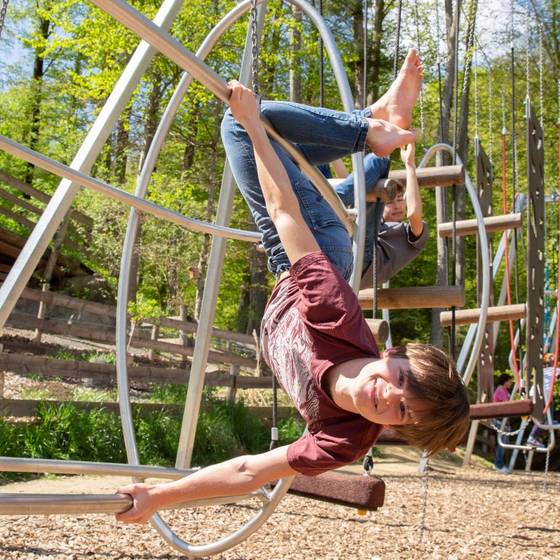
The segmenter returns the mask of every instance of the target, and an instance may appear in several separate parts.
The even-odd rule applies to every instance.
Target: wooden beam
[[[526,399],[528,400],[517,400],[494,403],[481,403],[470,405],[470,418],[473,420],[478,419],[497,418],[513,416],[519,417],[522,416],[530,416],[533,410],[533,401]]]
[[[21,374],[37,374],[46,377],[73,378],[93,378],[100,382],[110,385],[116,382],[116,366],[112,364],[96,363],[87,362],[82,360],[61,360],[44,356],[35,356],[27,354],[0,352],[0,370]],[[189,380],[189,373],[187,369],[179,368],[132,365],[127,369],[131,380],[153,383],[187,384]],[[270,377],[246,375],[239,374],[235,381],[236,387],[240,389],[269,389],[271,385]],[[227,372],[206,372],[205,385],[211,387],[228,387],[232,386],[232,380]]]
[[[8,319],[7,325],[15,328],[26,329],[38,329],[46,333],[77,337],[115,345],[115,336],[114,327],[88,324],[70,324],[66,321],[54,319],[39,319],[31,315],[19,313],[12,313]],[[135,335],[130,338],[129,345],[135,348],[144,348],[172,354],[176,354],[187,357],[192,356],[194,349],[177,344],[168,342],[152,340]],[[249,358],[230,353],[217,351],[209,351],[208,362],[219,364],[226,363],[248,368],[255,369],[257,364],[256,359]]]
[[[314,476],[297,475],[292,483],[288,492],[297,495],[349,507],[374,511],[383,506],[385,494],[385,484],[379,477],[342,473],[333,471]]]
[[[417,178],[420,187],[437,187],[450,186],[454,184],[464,184],[464,169],[462,165],[448,165],[450,166],[430,167],[418,168],[416,171]],[[402,170],[394,170],[389,173],[389,178],[398,182],[404,187],[406,187],[406,172],[403,168]]]
[[[487,323],[521,319],[526,317],[526,304],[520,304],[488,307]],[[472,308],[474,309],[457,310],[455,313],[455,324],[459,325],[476,323],[479,319],[480,315],[480,308]],[[452,325],[452,313],[448,311],[440,313],[440,324],[445,327]]]
[[[503,215],[491,216],[484,218],[484,222],[487,233],[518,228],[522,226],[522,213],[504,214]],[[455,225],[455,234],[458,236],[464,236],[476,234],[478,231],[478,221],[475,219],[457,221]],[[453,222],[447,222],[438,225],[438,235],[443,238],[454,236],[453,227]]]
[[[38,416],[38,410],[40,406],[50,405],[54,406],[71,405],[79,410],[88,411],[104,411],[119,414],[119,407],[117,402],[62,401],[36,400],[2,399],[0,403],[0,415],[17,418]],[[143,416],[156,412],[164,412],[172,416],[182,416],[184,409],[182,405],[151,403],[132,403],[133,410]],[[248,407],[251,413],[258,418],[266,422],[270,421],[272,417],[272,407]],[[278,407],[277,413],[279,419],[285,419],[298,414],[293,407]],[[201,408],[206,411],[211,408],[213,404],[204,404]]]
[[[378,289],[378,308],[384,309],[438,308],[457,307],[464,307],[464,293],[461,287],[411,287]],[[359,291],[359,302],[363,309],[367,310],[372,309],[373,288]]]
[[[389,325],[387,321],[380,319],[375,319],[367,318],[366,321],[377,343],[383,344],[387,341],[389,334]]]

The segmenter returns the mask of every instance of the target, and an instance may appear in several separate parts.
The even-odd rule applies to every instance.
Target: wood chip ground
[[[248,540],[232,550],[214,557],[218,560],[400,560],[407,559],[556,560],[560,558],[560,473],[549,473],[546,482],[542,473],[503,475],[479,467],[464,469],[437,469],[429,473],[426,511],[423,517],[424,480],[411,469],[405,470],[393,464],[394,474],[383,474],[387,489],[385,507],[364,517],[358,516],[355,510],[287,495],[266,524]],[[157,560],[183,558],[166,545],[150,527],[117,524],[112,517],[104,515],[39,517],[13,516],[0,518],[0,559],[5,560]],[[199,543],[220,538],[255,513],[253,506],[239,505],[169,512],[164,515],[181,537]],[[123,481],[115,478],[64,477],[52,480],[42,479],[0,487],[0,492],[112,492]],[[383,470],[391,469],[391,464],[384,463]]]

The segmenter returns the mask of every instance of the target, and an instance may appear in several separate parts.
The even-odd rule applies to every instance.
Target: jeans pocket
[[[304,178],[294,188],[294,189],[301,203],[303,216],[309,227],[313,230],[318,230],[330,226],[343,225],[328,202],[324,198],[311,184],[308,180]]]

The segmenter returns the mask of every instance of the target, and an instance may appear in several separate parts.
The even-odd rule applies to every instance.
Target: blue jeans
[[[316,165],[328,162],[353,152],[363,150],[369,126],[367,120],[359,112],[347,113],[283,102],[262,102],[261,112],[285,139],[300,144],[307,158]],[[268,258],[268,266],[271,272],[277,275],[291,267],[275,227],[267,211],[264,197],[259,183],[252,144],[243,127],[238,124],[229,110],[225,113],[222,123],[222,137],[232,172],[244,198],[248,204],[256,225],[263,237],[262,242]],[[298,199],[303,217],[316,239],[321,249],[346,280],[350,278],[353,262],[351,240],[344,226],[326,201],[281,147],[276,142],[271,143],[285,168],[295,194]]]
[[[364,158],[364,164],[366,192],[370,192],[375,185],[380,179],[388,177],[390,165],[390,159],[386,157],[382,158],[372,153],[368,153]],[[375,224],[374,209],[375,203],[368,203],[366,209],[366,233],[364,251],[363,272],[367,270],[373,259],[373,249]],[[343,202],[348,206],[354,206],[354,185],[353,174],[349,174],[336,188],[337,193]],[[383,215],[381,211],[378,215]]]

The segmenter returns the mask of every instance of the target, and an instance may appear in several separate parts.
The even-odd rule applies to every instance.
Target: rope
[[[429,459],[426,457],[425,467],[422,476],[422,507],[420,524],[420,528],[419,543],[422,543],[426,527],[426,517],[427,509],[428,493],[429,479],[428,481],[429,473]]]
[[[9,4],[9,0],[4,0],[2,1],[2,5],[0,8],[0,36],[1,38],[4,27],[6,17],[7,13],[7,9]]]
[[[501,141],[501,158],[502,192],[502,211],[504,214],[508,213],[507,202],[507,132],[505,124],[505,96],[502,90],[502,117],[503,123]],[[511,350],[514,376],[517,384],[521,387],[521,382],[517,360],[513,320],[509,320],[509,329]],[[506,286],[507,304],[511,305],[511,283],[510,276],[508,231],[507,230],[504,234],[505,250],[505,266]],[[513,235],[516,237],[515,230]]]

